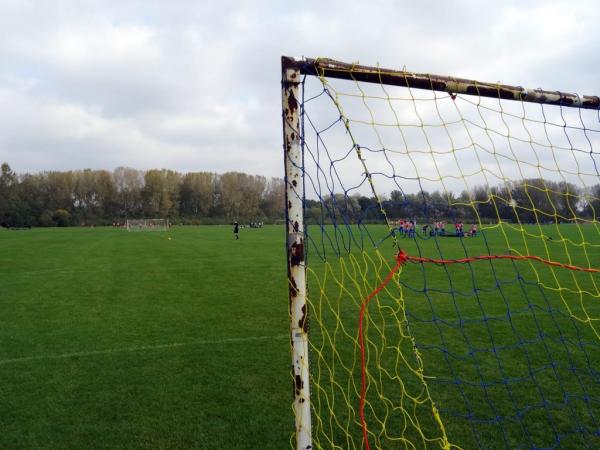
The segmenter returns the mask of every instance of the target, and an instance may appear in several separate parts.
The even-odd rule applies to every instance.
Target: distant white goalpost
[[[170,225],[168,219],[163,219],[153,218],[151,219],[128,219],[126,222],[126,227],[127,231],[167,231]]]

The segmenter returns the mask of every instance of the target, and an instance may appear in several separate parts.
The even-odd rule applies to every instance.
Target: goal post
[[[294,388],[294,405],[296,446],[297,450],[308,450],[312,448],[308,346],[308,332],[306,293],[306,277],[304,235],[304,180],[300,130],[299,91],[301,73],[297,68],[288,67],[284,64],[282,68],[282,91],[285,168],[285,187],[287,246],[287,265],[288,269],[290,326],[292,353],[292,372]]]
[[[167,231],[170,226],[169,219],[153,218],[147,219],[126,219],[126,227],[127,231],[131,232],[140,231]]]
[[[597,374],[600,353],[600,97],[338,62],[330,59],[292,58],[282,57],[282,102],[288,287],[295,426],[293,448],[355,448],[600,447],[600,391]]]
[[[512,100],[570,107],[577,107],[598,110],[600,106],[600,98],[596,96],[584,95],[539,89],[530,89],[519,86],[514,86],[497,83],[491,83],[454,77],[404,71],[346,63],[325,58],[313,59],[297,59],[283,56],[281,61],[284,66],[298,70],[303,74],[326,78],[335,78],[353,81],[438,91],[453,94],[464,94],[497,99]]]

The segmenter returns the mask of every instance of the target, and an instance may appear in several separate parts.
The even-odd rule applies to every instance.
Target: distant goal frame
[[[158,231],[166,231],[170,228],[170,224],[169,219],[165,218],[150,218],[148,219],[127,219],[125,223],[125,227],[128,232]]]

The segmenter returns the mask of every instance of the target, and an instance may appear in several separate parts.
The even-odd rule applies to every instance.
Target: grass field
[[[182,227],[167,233],[134,233],[108,228],[39,229],[0,233],[0,380],[0,448],[93,448],[110,447],[133,448],[287,448],[292,425],[290,384],[284,237],[284,228],[245,231],[240,242],[234,242],[230,227]]]
[[[234,241],[230,227],[177,227],[166,233],[132,233],[110,228],[41,229],[0,232],[0,448],[140,448],[275,449],[288,448],[293,427],[284,242],[284,227],[242,230],[240,241]],[[600,342],[589,325],[572,319],[565,306],[576,316],[600,317],[597,277],[522,263],[501,263],[428,268],[425,277],[420,266],[407,265],[401,275],[408,323],[421,352],[431,394],[441,412],[451,441],[466,447],[556,447],[557,435],[563,448],[597,447],[600,413]],[[526,235],[510,228],[490,230],[476,239],[402,242],[409,253],[450,257],[487,253],[488,249],[506,252],[506,235],[516,250],[539,254],[575,264],[600,266],[596,229],[567,226],[550,230],[552,241],[536,238],[537,229],[531,226]],[[311,328],[315,346],[326,346],[333,335],[340,356],[356,356],[357,303],[347,303],[314,315]],[[376,329],[398,317],[398,305],[384,296],[370,307],[370,355],[382,350],[369,366],[398,371],[395,327]],[[325,425],[323,433],[332,435],[353,434],[347,446],[357,445],[360,434],[355,417],[344,418],[343,391],[322,394],[336,398],[347,428]],[[325,385],[326,373],[337,362],[313,356],[313,370],[324,369],[318,381]],[[380,386],[393,399],[398,380],[379,380]],[[360,376],[354,364],[352,373],[338,373],[351,388]],[[337,303],[337,282],[325,282]],[[386,243],[380,252],[391,259],[394,248]],[[374,236],[385,233],[382,227],[370,227]],[[322,265],[315,256],[311,261],[316,272]],[[335,327],[340,321],[347,327],[344,333]],[[570,245],[584,240],[595,245]],[[579,425],[584,437],[575,434]]]

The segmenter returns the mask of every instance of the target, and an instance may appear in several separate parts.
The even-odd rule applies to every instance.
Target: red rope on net
[[[364,300],[359,313],[359,329],[358,329],[361,357],[361,394],[359,411],[365,445],[367,450],[371,450],[370,449],[367,433],[367,428],[364,413],[364,408],[366,397],[366,386],[365,353],[363,334],[363,319],[367,306],[371,299],[377,295],[392,279],[394,275],[406,261],[406,254],[402,251],[396,256],[396,264],[388,274],[381,284]]]
[[[503,259],[508,260],[531,260],[551,266],[558,267],[570,270],[592,273],[600,273],[600,269],[594,268],[586,268],[549,260],[533,255],[485,255],[456,259],[435,259],[408,255],[402,249],[395,258],[396,263],[379,286],[366,297],[362,303],[359,315],[359,324],[358,333],[361,357],[361,394],[360,398],[359,413],[366,450],[370,450],[367,428],[364,409],[366,400],[366,361],[363,328],[363,320],[368,304],[376,295],[380,293],[393,278],[403,264],[408,261],[415,263],[431,263],[440,265],[453,264],[463,264],[476,261],[485,260]]]
[[[506,259],[511,260],[532,260],[543,263],[547,265],[563,268],[575,271],[579,271],[593,273],[599,273],[600,269],[594,268],[586,268],[544,259],[538,256],[532,255],[486,255],[457,259],[448,260],[444,259],[435,259],[422,257],[410,256],[401,251],[402,257],[405,261],[409,261],[417,263],[432,263],[441,265],[445,264],[466,263],[481,260]]]

